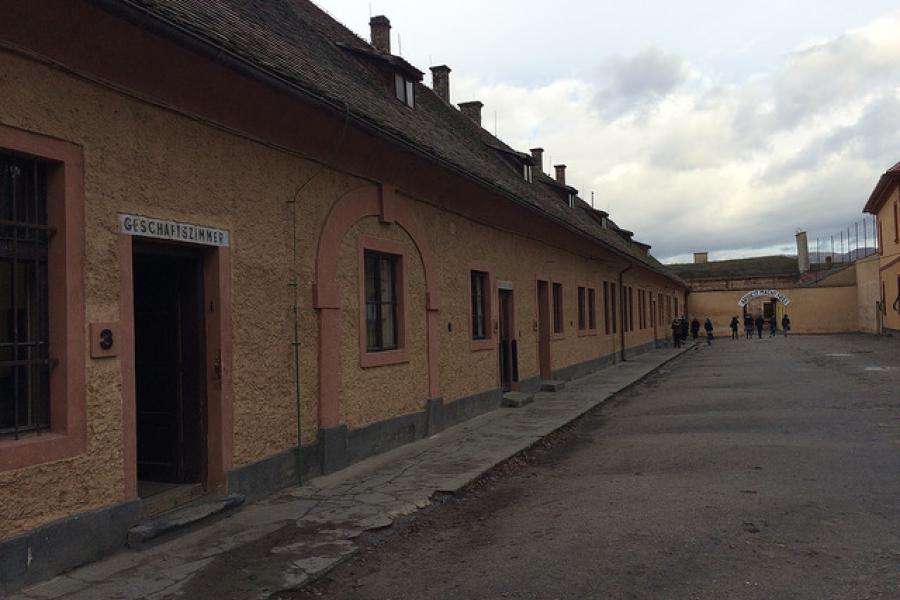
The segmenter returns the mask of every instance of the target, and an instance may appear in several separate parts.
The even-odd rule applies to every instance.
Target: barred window
[[[47,252],[49,239],[53,231],[47,224],[47,184],[46,167],[38,161],[0,153],[0,435],[18,436],[23,433],[48,429],[50,424],[49,397],[50,362],[49,358]]]
[[[471,303],[472,325],[472,339],[477,340],[482,340],[488,338],[488,333],[486,325],[487,317],[486,297],[487,277],[488,273],[481,271],[471,271]]]
[[[577,308],[578,324],[579,331],[582,331],[586,329],[585,292],[585,288],[581,286],[578,286],[577,291],[577,300],[578,304]]]
[[[588,317],[589,329],[592,331],[596,330],[596,292],[594,288],[588,288]]]
[[[364,255],[365,265],[366,332],[367,340],[367,350],[373,352],[398,349],[398,321],[397,267],[400,258],[395,255],[366,250]]]

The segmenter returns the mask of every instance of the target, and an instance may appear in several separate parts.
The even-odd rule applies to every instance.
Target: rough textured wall
[[[784,309],[791,319],[791,332],[796,333],[833,333],[858,331],[857,298],[856,287],[811,287],[779,290],[792,300]],[[708,316],[712,319],[717,337],[730,337],[729,324],[732,316],[736,314],[741,322],[741,335],[743,326],[741,309],[737,304],[742,295],[751,290],[733,290],[735,291],[695,292],[690,295],[691,313]]]
[[[900,215],[900,188],[895,188],[891,195],[882,208],[878,216],[883,231],[882,250],[880,265],[886,305],[883,321],[884,327],[896,331],[900,331],[900,311],[894,308],[896,302],[900,307],[900,241],[895,236],[895,214]]]
[[[360,427],[396,416],[422,410],[428,397],[426,342],[426,313],[425,282],[423,265],[416,246],[404,230],[396,224],[383,224],[375,217],[367,217],[355,224],[343,239],[338,262],[338,282],[341,293],[341,392],[341,417],[351,429]],[[359,267],[359,235],[398,243],[404,249],[403,284],[405,289],[406,339],[410,362],[360,369],[360,336],[365,334],[360,330]]]
[[[86,322],[118,320],[117,212],[130,212],[226,228],[232,232],[234,432],[234,463],[238,465],[275,453],[296,443],[296,415],[293,382],[291,256],[289,204],[297,189],[319,170],[318,166],[128,97],[11,54],[0,52],[0,122],[77,143],[84,148],[86,221],[84,270]],[[86,359],[88,446],[84,456],[0,474],[0,531],[4,537],[69,514],[121,500],[124,494],[121,394],[119,359]],[[333,200],[361,182],[325,171],[312,180],[300,196],[298,270],[301,308],[304,441],[313,442],[317,433],[317,318],[308,293],[315,254],[314,240]]]
[[[876,254],[861,260],[856,263],[858,321],[860,331],[868,333],[878,333],[878,318],[876,304],[880,299],[879,258]]]

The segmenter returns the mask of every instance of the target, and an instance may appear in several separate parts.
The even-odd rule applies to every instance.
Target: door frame
[[[204,487],[208,493],[224,491],[227,486],[227,473],[233,465],[233,398],[231,373],[232,355],[230,249],[226,246],[209,246],[168,241],[153,240],[162,250],[191,248],[200,255],[204,304],[206,400],[206,457]],[[118,250],[120,281],[119,297],[120,361],[122,384],[123,413],[122,417],[125,499],[137,498],[137,454],[133,270],[134,244],[136,239],[143,245],[149,238],[118,233]]]
[[[551,339],[551,325],[550,321],[551,315],[550,305],[552,278],[536,275],[535,297],[537,310],[536,310],[537,350],[537,359],[539,375],[544,380],[552,380]]]
[[[498,307],[497,311],[498,315],[498,338],[499,344],[503,344],[502,332],[504,328],[504,319],[508,335],[506,352],[507,360],[507,370],[509,389],[514,391],[519,388],[518,381],[515,375],[516,370],[513,366],[513,348],[517,340],[515,325],[515,297],[513,289],[498,289],[497,290]],[[503,308],[504,304],[501,299],[504,294],[507,294],[507,300],[508,314],[504,314]],[[504,374],[501,367],[500,378],[500,387],[503,388],[504,384]],[[500,350],[502,356],[503,349]],[[517,355],[515,360],[518,360]]]

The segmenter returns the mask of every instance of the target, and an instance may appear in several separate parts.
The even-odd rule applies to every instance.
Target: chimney
[[[557,182],[561,185],[566,186],[565,170],[566,172],[566,165],[561,164],[554,166],[555,170],[555,177]]]
[[[443,100],[448,103],[450,102],[449,76],[451,69],[445,65],[431,67],[430,69],[432,73],[432,86],[435,93]]]
[[[796,235],[798,266],[800,274],[810,271],[810,265],[808,245],[807,234],[803,231],[799,231]]]
[[[694,252],[694,264],[703,264],[708,262],[708,252]]]
[[[532,148],[530,151],[534,162],[536,167],[539,172],[543,173],[543,148]]]
[[[459,107],[462,113],[473,121],[478,125],[481,126],[481,110],[483,106],[483,103],[479,101],[470,101],[468,102],[460,103]]]
[[[391,50],[390,33],[391,27],[389,19],[383,15],[375,16],[370,19],[371,45],[377,50],[385,54],[390,54]]]

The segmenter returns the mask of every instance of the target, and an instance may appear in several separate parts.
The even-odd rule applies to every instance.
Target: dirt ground
[[[307,600],[315,598],[393,599],[500,598],[559,599],[609,598],[762,599],[900,599],[900,342],[854,334],[850,336],[804,336],[746,341],[717,340],[712,347],[692,352],[590,414],[537,449],[498,470],[468,492],[421,513],[397,531],[368,534],[366,550],[308,588],[276,594],[278,599]]]

